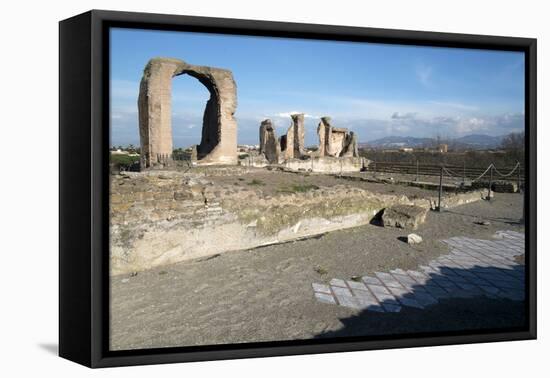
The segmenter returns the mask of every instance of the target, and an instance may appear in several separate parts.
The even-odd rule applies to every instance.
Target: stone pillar
[[[163,156],[172,156],[173,146],[172,141],[171,118],[171,100],[172,78],[178,69],[178,61],[174,60],[167,60],[159,61],[151,60],[145,68],[143,77],[140,84],[140,90],[138,100],[139,122],[139,126],[141,146],[141,168],[148,168],[160,164]]]
[[[330,117],[322,117],[317,129],[319,140],[319,145],[318,152],[320,157],[328,156],[328,143],[330,139],[330,131],[331,127],[330,122]]]
[[[280,146],[277,140],[273,126],[271,120],[267,119],[262,122],[260,128],[260,154],[263,154],[268,161],[272,164],[276,164],[279,162]]]
[[[288,129],[286,135],[282,136],[280,142],[281,154],[284,160],[293,159],[295,156],[294,151],[295,153],[294,146],[294,134],[295,136],[294,128],[294,124],[291,124]]]
[[[298,114],[292,114],[291,116],[294,135],[293,136],[293,147],[294,151],[293,154],[295,158],[299,158],[306,155],[305,147],[304,142],[305,133],[304,126],[304,116],[303,112]]]
[[[359,157],[358,150],[356,134],[353,132],[349,132],[346,136],[346,137],[343,150],[341,156],[344,157]]]

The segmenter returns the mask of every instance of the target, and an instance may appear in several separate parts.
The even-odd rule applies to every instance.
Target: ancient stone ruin
[[[345,128],[336,128],[332,126],[330,117],[322,117],[317,130],[319,138],[319,156],[322,157],[326,156],[335,157],[359,157],[356,135],[352,132],[350,132]]]
[[[237,126],[234,116],[237,104],[236,85],[231,71],[224,69],[192,65],[178,59],[168,58],[153,58],[146,65],[140,85],[140,90],[138,99],[140,139],[141,145],[141,169],[170,165],[172,158],[173,144],[172,135],[171,100],[172,78],[179,75],[187,74],[199,80],[210,92],[210,98],[207,102],[203,118],[202,136],[200,144],[196,147],[197,153],[197,163],[206,165],[213,164],[237,164]]]
[[[304,144],[304,138],[305,134],[304,127],[304,113],[292,114],[291,117],[292,122],[285,135],[280,138],[280,142],[281,153],[284,159],[300,158],[306,155]]]
[[[280,145],[275,133],[271,120],[267,119],[262,122],[260,128],[260,144],[259,153],[264,155],[267,160],[271,164],[276,164],[279,162],[280,150]]]
[[[304,122],[304,114],[291,114],[292,122],[285,135],[281,136],[278,141],[271,120],[267,119],[262,122],[260,128],[260,137],[259,156],[249,156],[247,161],[240,163],[251,166],[264,167],[272,163],[294,171],[306,171],[322,173],[333,173],[356,172],[363,170],[369,161],[359,156],[356,135],[345,128],[334,128],[329,117],[322,117],[318,128],[319,146],[317,150],[308,151],[305,147],[304,140],[305,135]]]

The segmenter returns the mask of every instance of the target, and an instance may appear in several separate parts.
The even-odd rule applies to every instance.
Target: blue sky
[[[289,39],[127,29],[111,29],[111,141],[113,145],[139,144],[137,100],[142,71],[149,59],[161,56],[181,59],[189,63],[231,69],[237,84],[238,105],[236,113],[239,144],[257,144],[259,123],[266,118],[273,119],[278,137],[289,127],[291,112],[306,113],[306,145],[317,145],[316,129],[320,116],[331,116],[335,126],[348,128],[357,133],[360,143],[392,135],[426,137],[454,137],[472,134],[500,135],[524,130],[524,53],[494,51]],[[209,95],[205,87],[187,74],[173,78],[172,121],[175,147],[186,147],[200,142],[202,114]]]

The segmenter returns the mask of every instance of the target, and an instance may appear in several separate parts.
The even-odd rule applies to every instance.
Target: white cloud
[[[396,119],[394,120],[401,119],[411,119],[416,118],[417,113],[413,112],[403,113],[398,112],[394,112],[391,117],[391,119]]]
[[[275,114],[276,117],[287,118],[288,118],[292,115],[303,113],[304,112],[296,111],[291,111],[287,112],[282,112]],[[320,118],[320,117],[313,115],[305,113],[304,114],[304,118]]]
[[[424,64],[420,64],[416,66],[415,74],[420,83],[425,86],[428,87],[432,86],[432,78],[433,68],[430,66]]]
[[[445,108],[452,108],[460,110],[469,111],[475,111],[480,110],[478,106],[469,105],[461,103],[455,102],[435,101],[429,101],[429,103]]]

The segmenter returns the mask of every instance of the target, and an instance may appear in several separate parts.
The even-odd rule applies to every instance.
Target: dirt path
[[[397,314],[370,314],[367,318],[352,309],[318,303],[312,294],[311,282],[327,282],[332,277],[347,277],[398,268],[411,269],[449,251],[447,246],[440,240],[454,236],[489,238],[498,230],[523,231],[523,226],[518,223],[522,210],[520,194],[498,194],[492,202],[480,201],[440,213],[430,212],[426,223],[416,231],[426,242],[412,247],[397,239],[407,234],[403,231],[371,225],[335,232],[316,238],[251,250],[227,253],[214,258],[183,263],[140,273],[135,277],[120,276],[113,279],[111,297],[111,350],[282,340],[342,336],[508,327],[524,324],[523,303],[500,299],[475,298],[447,300],[423,310],[405,309]],[[491,225],[483,226],[473,223],[482,219],[490,221]]]

